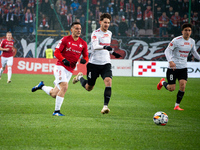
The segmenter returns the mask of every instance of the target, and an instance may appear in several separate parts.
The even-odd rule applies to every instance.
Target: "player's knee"
[[[91,91],[92,90],[94,86],[87,86],[86,89],[87,91]]]
[[[52,89],[50,92],[50,96],[53,98],[57,98],[56,97],[58,93],[58,92]]]
[[[168,90],[171,92],[175,90],[175,87],[170,87]]]
[[[112,79],[110,78],[105,78],[104,81],[106,87],[111,87],[112,81]]]
[[[175,90],[175,85],[171,85],[166,88],[171,92]]]
[[[50,95],[52,98],[56,98],[56,94],[52,93],[50,93]]]

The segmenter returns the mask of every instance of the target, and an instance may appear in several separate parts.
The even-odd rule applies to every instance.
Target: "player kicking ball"
[[[114,52],[110,46],[112,34],[108,29],[110,24],[111,19],[111,15],[107,13],[103,13],[100,17],[100,28],[94,31],[93,32],[91,36],[91,41],[92,45],[91,48],[92,52],[90,56],[89,62],[87,65],[87,80],[83,79],[83,75],[80,71],[77,76],[73,78],[73,84],[77,83],[79,80],[81,84],[87,91],[91,91],[94,87],[97,78],[98,78],[100,74],[105,84],[104,97],[104,105],[102,110],[101,111],[102,114],[106,114],[110,112],[110,110],[108,107],[111,95],[112,76],[111,65],[110,54],[114,55],[117,58],[121,57],[121,55],[117,53]]]
[[[56,99],[55,104],[55,111],[53,112],[53,116],[64,116],[60,111],[62,103],[63,103],[65,93],[66,93],[68,88],[68,84],[71,78],[74,69],[75,69],[77,61],[78,61],[82,53],[83,57],[80,62],[84,65],[88,60],[88,51],[87,44],[84,40],[79,37],[81,33],[81,24],[78,22],[73,22],[71,26],[71,35],[63,37],[59,42],[54,53],[55,56],[58,60],[56,66],[55,64],[54,73],[55,78],[54,83],[55,87],[45,86],[43,81],[41,81],[36,87],[35,85],[32,89],[32,93],[38,90],[42,90],[52,97]]]
[[[159,90],[164,86],[167,90],[172,91],[176,90],[175,89],[176,83],[176,79],[178,79],[180,88],[177,94],[177,97],[175,105],[174,110],[180,110],[180,111],[184,110],[179,107],[181,101],[184,95],[188,76],[187,69],[187,58],[190,51],[194,56],[196,58],[200,61],[200,56],[197,52],[194,39],[190,38],[190,36],[192,32],[192,25],[188,23],[186,23],[181,26],[182,31],[182,35],[174,38],[169,44],[165,51],[165,55],[167,60],[169,63],[166,75],[167,77],[168,82],[167,83],[163,77],[157,85],[157,89]]]

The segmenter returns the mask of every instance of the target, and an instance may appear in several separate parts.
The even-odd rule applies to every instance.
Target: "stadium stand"
[[[189,15],[189,0],[100,0],[90,0],[89,13],[89,26],[88,31],[91,32],[92,30],[92,21],[96,22],[97,28],[99,27],[98,20],[101,13],[108,12],[113,16],[112,22],[115,30],[115,36],[121,36],[119,29],[119,24],[125,20],[122,19],[126,18],[125,22],[129,29],[126,31],[132,30],[132,24],[136,24],[140,32],[142,31],[141,29],[147,30],[146,34],[157,37],[159,37],[159,26],[158,19],[162,16],[162,12],[166,12],[167,16],[170,20],[167,26],[167,35],[163,35],[163,37],[169,37],[177,35],[180,30],[180,26],[184,23],[189,21],[188,16],[191,15],[191,23],[194,25],[193,36],[198,37],[200,36],[200,0],[192,0],[191,5],[191,12]],[[60,35],[59,30],[62,30],[62,27],[69,33],[70,24],[74,21],[80,21],[82,25],[84,35],[86,27],[86,22],[87,0],[39,0],[39,5],[38,30],[39,34],[52,35],[50,34]],[[7,31],[11,31],[15,34],[35,34],[36,22],[36,6],[37,0],[0,0],[0,33],[3,34]],[[61,27],[57,18],[61,19]],[[179,13],[177,18],[176,12],[180,12]],[[131,36],[129,33],[127,36]],[[149,29],[151,30],[149,34]]]

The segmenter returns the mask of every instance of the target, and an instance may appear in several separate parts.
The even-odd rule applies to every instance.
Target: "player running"
[[[42,81],[36,86],[32,88],[32,92],[34,92],[39,89],[41,89],[49,95],[54,98],[56,98],[55,107],[55,111],[53,112],[53,116],[64,116],[60,111],[64,98],[64,96],[68,88],[68,84],[71,78],[74,69],[78,60],[82,53],[83,57],[80,62],[84,65],[88,60],[88,51],[87,44],[84,40],[80,38],[81,30],[81,24],[78,22],[73,22],[71,26],[71,35],[63,37],[59,42],[54,53],[55,56],[58,60],[56,66],[55,64],[54,73],[55,78],[54,83],[55,87],[53,88],[54,87],[45,86],[43,81]]]
[[[12,39],[12,34],[10,31],[6,33],[6,39],[3,40],[0,45],[0,50],[3,51],[1,59],[2,68],[0,70],[0,80],[2,75],[2,74],[5,69],[5,68],[7,64],[8,72],[7,74],[8,78],[7,83],[11,83],[12,70],[13,60],[13,56],[14,48],[13,50],[14,41]]]
[[[197,52],[195,44],[195,41],[191,38],[190,37],[192,30],[192,25],[188,23],[186,23],[182,25],[182,35],[174,38],[169,44],[166,50],[165,51],[165,55],[169,63],[168,68],[166,75],[167,76],[168,84],[163,77],[157,85],[157,89],[160,90],[162,87],[163,85],[167,90],[172,91],[176,90],[175,89],[176,79],[178,79],[180,88],[178,92],[176,101],[175,105],[174,110],[184,110],[179,107],[179,105],[184,95],[188,76],[187,71],[187,58],[190,51],[194,56],[196,58],[200,60],[200,56]]]
[[[114,55],[117,59],[118,58],[122,56],[114,52],[110,46],[112,34],[108,29],[110,24],[111,19],[111,15],[107,13],[103,13],[100,17],[100,28],[93,32],[91,36],[92,47],[91,45],[92,52],[90,57],[89,62],[87,65],[87,80],[83,79],[83,75],[80,71],[77,76],[73,78],[73,84],[77,83],[79,80],[81,84],[87,91],[91,91],[94,87],[97,78],[98,78],[100,74],[102,78],[103,79],[105,84],[104,99],[104,105],[102,110],[101,111],[102,114],[106,114],[109,113],[110,109],[108,108],[109,100],[110,102],[111,92],[112,76],[111,65],[110,54]]]

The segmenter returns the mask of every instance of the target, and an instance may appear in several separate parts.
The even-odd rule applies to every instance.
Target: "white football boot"
[[[102,110],[101,111],[102,114],[108,114],[110,112],[110,108],[109,110],[108,106],[104,106]]]
[[[81,76],[83,76],[83,74],[84,73],[80,72],[73,78],[72,83],[75,84],[79,81],[78,77]]]

